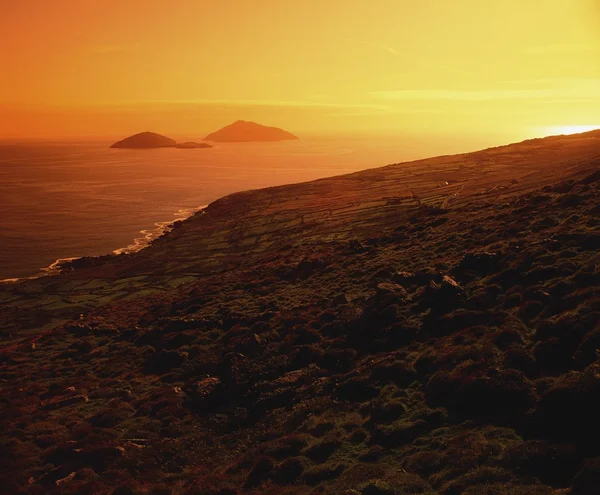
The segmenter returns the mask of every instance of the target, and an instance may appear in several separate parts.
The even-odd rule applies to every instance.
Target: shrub
[[[597,492],[600,485],[600,457],[598,457],[588,461],[574,479],[571,488],[572,495],[591,495]]]
[[[276,484],[285,485],[295,483],[305,470],[305,463],[300,457],[294,457],[284,460],[277,468],[273,476],[273,480]]]
[[[245,485],[246,488],[254,488],[259,486],[265,481],[273,476],[275,468],[275,465],[272,459],[268,457],[261,457],[256,463],[248,475]]]
[[[340,447],[341,443],[339,440],[329,439],[328,440],[324,440],[313,445],[305,451],[305,455],[314,462],[319,463],[323,463]]]
[[[339,477],[342,472],[346,469],[346,465],[341,463],[336,463],[334,464],[330,464],[312,467],[305,471],[302,477],[307,484],[314,486],[322,482],[323,481],[333,479]]]

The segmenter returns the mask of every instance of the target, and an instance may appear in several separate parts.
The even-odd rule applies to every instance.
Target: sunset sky
[[[0,2],[0,69],[0,137],[122,136],[144,130],[198,137],[238,119],[253,120],[297,133],[373,132],[434,134],[479,133],[527,138],[561,126],[600,125],[600,0],[420,0],[306,0],[302,1],[274,0],[21,0]]]

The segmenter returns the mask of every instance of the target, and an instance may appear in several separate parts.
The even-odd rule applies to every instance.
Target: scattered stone
[[[44,409],[49,410],[55,410],[61,408],[70,406],[75,404],[86,403],[90,400],[87,395],[81,394],[82,395],[77,395],[73,397],[65,398],[61,400],[49,403],[44,406]]]

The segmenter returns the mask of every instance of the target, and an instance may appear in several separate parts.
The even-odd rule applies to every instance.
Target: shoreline
[[[8,284],[17,283],[28,280],[33,280],[49,276],[55,276],[60,274],[76,260],[86,259],[95,259],[110,256],[118,256],[124,254],[131,254],[140,251],[148,246],[155,240],[171,231],[175,223],[189,219],[197,213],[204,210],[208,205],[206,204],[195,208],[183,208],[178,210],[172,215],[177,218],[167,221],[162,221],[154,222],[154,229],[144,229],[140,231],[141,237],[135,237],[132,243],[124,247],[115,249],[110,253],[92,256],[81,256],[56,259],[53,263],[45,267],[40,268],[36,274],[28,276],[11,278],[0,279],[0,284]]]

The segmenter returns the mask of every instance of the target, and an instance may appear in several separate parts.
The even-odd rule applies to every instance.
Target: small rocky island
[[[183,142],[185,143],[180,143],[176,144],[176,148],[183,149],[189,149],[206,148],[210,148],[214,147],[206,143],[190,142]]]
[[[206,143],[189,142],[179,143],[172,139],[162,135],[152,132],[146,131],[128,137],[111,145],[110,148],[133,149],[143,149],[164,148],[168,147],[185,149],[208,148],[212,148],[212,146]]]
[[[215,132],[208,135],[205,139],[209,141],[220,142],[269,142],[289,140],[295,140],[299,137],[279,128],[266,126],[253,122],[239,120]]]

